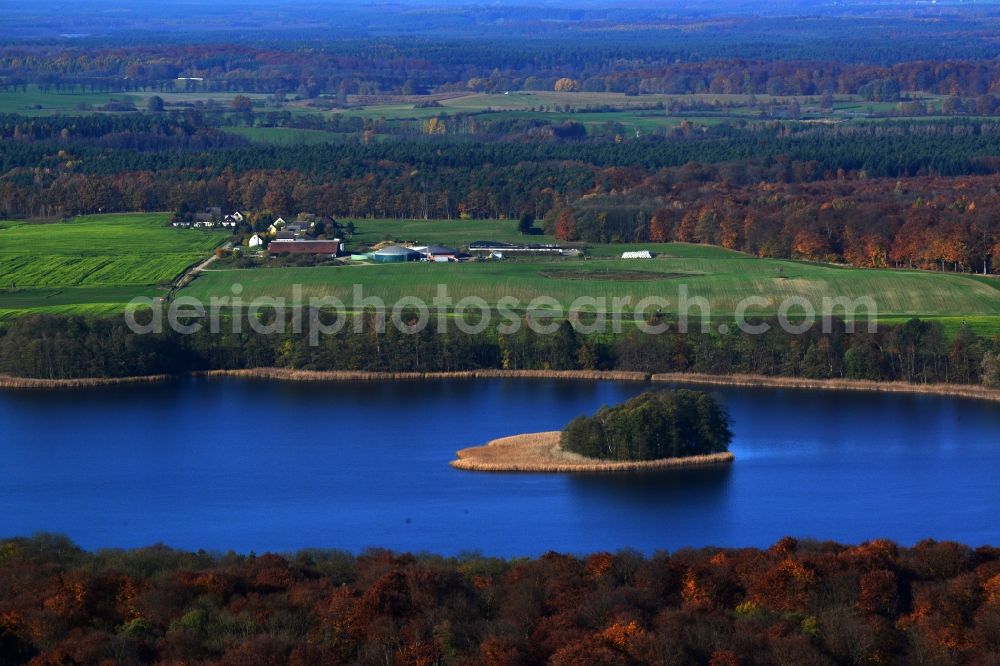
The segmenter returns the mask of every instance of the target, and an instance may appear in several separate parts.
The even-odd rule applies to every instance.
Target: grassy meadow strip
[[[303,304],[311,298],[338,298],[350,307],[356,285],[361,285],[365,296],[377,296],[389,305],[407,296],[422,299],[430,306],[442,284],[455,301],[478,296],[494,307],[505,297],[517,298],[523,307],[537,297],[552,297],[565,308],[581,297],[607,300],[605,311],[614,311],[613,299],[631,298],[632,306],[649,297],[665,298],[672,304],[662,310],[666,313],[676,312],[680,287],[686,287],[689,297],[706,297],[714,316],[733,316],[740,301],[752,297],[766,297],[768,306],[750,308],[751,314],[774,315],[783,299],[794,297],[806,298],[819,310],[824,298],[874,298],[880,316],[1000,316],[1000,299],[994,286],[964,274],[857,269],[718,253],[714,248],[702,256],[677,256],[650,260],[592,259],[547,259],[465,264],[409,264],[209,270],[179,293],[207,302],[211,299],[232,296],[234,285],[241,285],[243,302],[262,297],[283,297],[289,305],[295,305],[293,285],[299,285]],[[650,279],[626,281],[619,279],[623,271],[648,273]]]

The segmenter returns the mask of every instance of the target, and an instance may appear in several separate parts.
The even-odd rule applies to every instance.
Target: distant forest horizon
[[[112,47],[128,44],[147,46],[168,43],[330,47],[335,43],[351,47],[351,40],[417,39],[422,41],[393,43],[393,48],[434,48],[426,40],[448,39],[480,43],[488,41],[517,49],[513,41],[557,45],[568,50],[612,44],[634,58],[687,62],[733,57],[753,59],[811,59],[885,65],[908,60],[990,59],[996,57],[1000,43],[1000,4],[992,2],[971,4],[954,0],[931,3],[881,2],[870,0],[824,3],[801,0],[755,3],[739,0],[703,3],[620,1],[475,3],[462,0],[443,2],[409,0],[380,4],[302,0],[263,3],[223,1],[205,4],[191,2],[91,0],[69,4],[46,0],[25,5],[6,3],[0,44]],[[495,66],[504,66],[494,52]]]

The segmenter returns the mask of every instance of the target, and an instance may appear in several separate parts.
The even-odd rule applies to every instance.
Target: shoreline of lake
[[[577,370],[507,370],[491,369],[442,372],[316,371],[269,367],[244,369],[199,371],[177,375],[159,375],[124,377],[64,379],[29,378],[0,375],[0,389],[59,389],[167,382],[185,377],[234,378],[308,382],[452,380],[457,379],[555,379],[597,381],[620,381],[729,387],[769,388],[919,394],[1000,402],[1000,390],[977,385],[945,384],[914,384],[896,381],[888,382],[848,379],[823,379],[745,374],[714,375],[705,373]]]
[[[651,471],[678,468],[732,463],[735,457],[731,452],[652,460],[626,461],[601,460],[587,457],[560,449],[560,431],[539,432],[497,438],[481,446],[464,448],[456,452],[457,459],[448,463],[451,467],[464,471],[526,473],[594,473]]]

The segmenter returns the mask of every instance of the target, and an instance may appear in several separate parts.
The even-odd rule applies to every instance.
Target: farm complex
[[[730,318],[739,300],[756,295],[772,305],[759,308],[759,314],[773,314],[781,298],[801,297],[818,304],[824,297],[875,297],[880,321],[901,321],[914,316],[939,320],[952,332],[964,322],[985,335],[1000,331],[1000,285],[991,277],[921,271],[860,269],[796,261],[758,258],[712,246],[672,243],[648,243],[597,245],[565,244],[543,236],[526,241],[516,232],[514,221],[351,220],[352,237],[311,240],[304,238],[279,238],[260,231],[234,235],[231,229],[174,229],[166,213],[85,217],[58,223],[7,222],[0,230],[0,315],[7,318],[33,312],[120,313],[134,296],[188,296],[204,300],[227,296],[238,283],[246,299],[262,296],[291,298],[296,284],[302,297],[350,298],[355,284],[390,303],[408,295],[432,300],[442,284],[456,300],[475,295],[494,305],[506,295],[525,303],[542,296],[553,298],[567,308],[579,297],[640,300],[652,296],[675,297],[681,284],[690,296],[707,299],[714,318]],[[221,256],[179,287],[171,287],[187,270],[214,255]],[[255,247],[251,239],[263,237],[269,240]]]

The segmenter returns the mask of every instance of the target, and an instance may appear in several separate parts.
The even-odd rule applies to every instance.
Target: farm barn
[[[468,247],[471,253],[486,255],[503,254],[542,255],[554,254],[561,255],[566,255],[577,251],[568,249],[556,244],[525,244],[483,240],[471,242]]]
[[[430,261],[456,261],[459,253],[456,249],[438,245],[432,245],[424,247],[414,247],[410,249],[419,252],[423,257]]]

